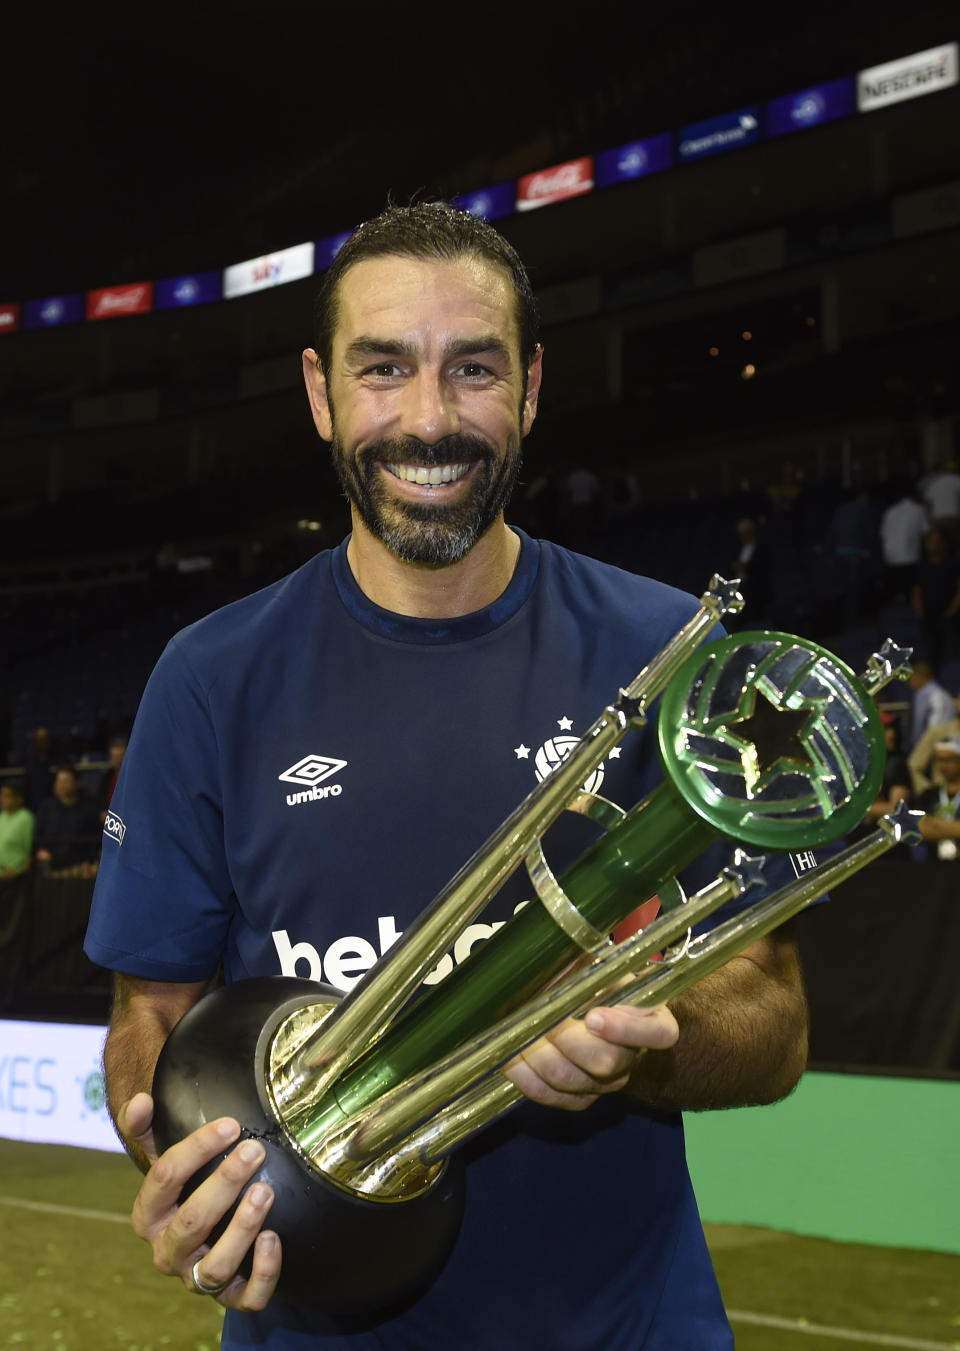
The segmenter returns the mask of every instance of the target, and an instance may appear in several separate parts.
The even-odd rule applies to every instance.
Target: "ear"
[[[314,349],[306,349],[302,355],[303,373],[309,402],[314,423],[321,438],[329,443],[333,438],[332,420],[327,393],[326,377],[320,365],[319,357]]]
[[[542,377],[542,366],[543,350],[542,346],[538,345],[536,352],[528,368],[526,386],[522,412],[522,436],[526,436],[531,429],[537,413],[539,395]]]

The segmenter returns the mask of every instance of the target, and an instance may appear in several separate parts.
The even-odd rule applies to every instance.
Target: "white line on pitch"
[[[948,1343],[859,1330],[821,1325],[798,1320],[737,1310],[727,1309],[727,1315],[731,1322],[739,1322],[854,1342],[864,1345],[899,1348],[903,1351],[957,1351],[960,1342],[955,1341]]]
[[[0,1195],[0,1205],[8,1205],[32,1211],[119,1223],[129,1224],[129,1215],[112,1212],[37,1201]]]

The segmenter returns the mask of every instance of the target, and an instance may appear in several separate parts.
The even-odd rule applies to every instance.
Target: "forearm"
[[[164,983],[139,981],[118,974],[115,979],[114,1000],[110,1027],[103,1051],[103,1064],[109,1111],[116,1127],[120,1108],[136,1094],[142,1092],[150,1093],[157,1059],[170,1031],[203,991],[204,985],[168,985]],[[144,1149],[122,1137],[128,1151],[141,1170],[146,1171],[151,1162]]]
[[[769,1103],[786,1096],[795,1086],[805,1066],[807,1054],[807,1010],[795,954],[773,976],[748,957],[742,954],[705,978],[669,1005],[681,1029],[676,1045],[665,1051],[648,1051],[633,1071],[627,1093],[647,1103],[668,1110],[692,1110]]]

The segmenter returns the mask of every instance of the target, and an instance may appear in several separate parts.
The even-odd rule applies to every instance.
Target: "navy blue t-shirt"
[[[692,615],[697,602],[670,588],[523,537],[518,565],[506,592],[486,610],[450,620],[409,619],[377,608],[362,594],[349,569],[345,545],[316,557],[289,577],[202,620],[174,637],[150,678],[111,805],[86,948],[94,962],[142,978],[183,982],[206,979],[222,959],[228,981],[282,972],[351,987],[603,710]],[[275,1300],[262,1315],[227,1314],[223,1346],[392,1348],[603,1349],[732,1347],[687,1174],[680,1117],[656,1114],[615,1095],[576,1115],[524,1104],[467,1146],[467,1217],[451,1259],[431,1290],[402,1315],[367,1333],[343,1334],[329,1315]],[[661,780],[653,726],[629,734],[600,767],[589,787],[629,808]],[[438,979],[530,895],[530,883],[515,875],[430,979]],[[585,822],[566,813],[548,835],[548,856],[557,872],[583,851]],[[773,885],[792,877],[783,860],[769,875]]]

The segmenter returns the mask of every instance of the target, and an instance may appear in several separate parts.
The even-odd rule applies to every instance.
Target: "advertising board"
[[[859,112],[871,111],[902,101],[938,91],[958,84],[958,43],[949,43],[860,71],[857,75],[857,99]]]
[[[96,289],[86,292],[86,320],[99,320],[149,312],[153,306],[153,282],[142,282],[127,285]]]
[[[677,153],[681,161],[687,162],[741,148],[761,139],[760,106],[750,106],[685,127],[677,133]]]
[[[315,271],[319,273],[329,268],[340,249],[352,235],[354,231],[346,231],[318,240],[315,245],[315,260],[314,265]]]
[[[856,80],[852,75],[771,100],[766,104],[766,132],[769,137],[781,136],[852,115],[856,112]]]
[[[0,1024],[0,1137],[42,1143],[61,1144],[123,1152],[108,1115],[101,1066],[101,1051],[107,1029],[97,1026],[2,1020]]]
[[[518,212],[531,210],[590,192],[594,185],[592,156],[586,156],[547,168],[525,176],[519,179],[516,186],[516,208]]]
[[[314,269],[315,244],[311,241],[236,264],[226,268],[223,272],[223,295],[225,299],[234,298],[312,276]]]
[[[508,216],[514,213],[516,206],[516,185],[511,181],[501,183],[464,195],[458,196],[452,199],[454,205],[474,216],[490,221]]]
[[[673,163],[673,138],[669,132],[660,135],[629,143],[601,152],[595,156],[595,185],[598,189],[662,171],[671,167]]]
[[[220,271],[207,271],[158,281],[155,287],[155,305],[157,309],[167,309],[191,306],[219,301],[222,297],[222,277]]]
[[[23,308],[23,324],[26,329],[45,328],[80,322],[85,319],[86,309],[85,297],[81,292],[27,301]]]

